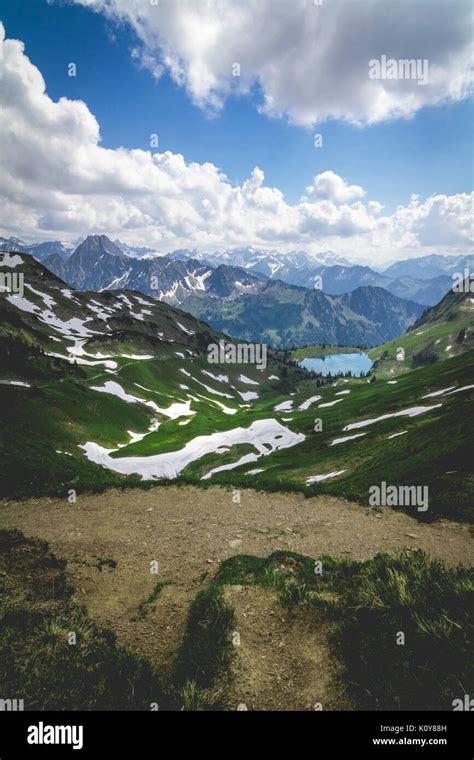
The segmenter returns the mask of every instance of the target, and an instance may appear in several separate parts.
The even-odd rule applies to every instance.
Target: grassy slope
[[[289,427],[306,435],[305,441],[294,448],[279,451],[251,466],[247,465],[230,472],[218,473],[211,479],[215,482],[274,490],[289,488],[301,490],[308,494],[331,493],[368,503],[368,486],[384,481],[394,485],[428,484],[430,492],[430,505],[427,513],[416,512],[415,516],[425,520],[441,515],[465,519],[472,515],[470,492],[472,485],[472,471],[466,437],[472,427],[472,390],[440,399],[420,399],[425,394],[454,385],[462,386],[471,383],[474,367],[474,355],[470,353],[434,367],[428,367],[400,378],[396,384],[353,382],[320,391],[323,398],[320,403],[336,399],[335,393],[342,388],[352,390],[349,395],[338,397],[345,399],[333,407],[318,409],[316,405],[304,412],[282,412],[276,415],[279,419],[292,418]],[[393,418],[359,430],[343,432],[344,424],[419,405],[431,406],[442,402],[441,408],[417,417]],[[306,477],[337,471],[346,470],[343,475],[308,487],[305,483]],[[333,439],[365,431],[364,437],[333,446],[329,445]],[[201,461],[189,466],[184,474],[198,476],[204,469]],[[246,477],[245,472],[256,467],[264,467],[264,472]],[[322,419],[323,431],[313,432],[315,418]],[[388,439],[389,434],[408,430],[405,435]],[[300,398],[294,396],[294,407],[298,405]],[[308,389],[301,397],[310,395]]]
[[[250,425],[254,420],[272,417],[307,437],[295,448],[283,449],[254,463],[215,475],[208,481],[270,489],[297,489],[309,494],[333,493],[367,503],[369,486],[384,480],[393,485],[428,485],[430,489],[430,510],[415,515],[425,520],[441,514],[466,520],[470,513],[471,468],[467,440],[471,426],[472,390],[436,399],[421,400],[423,395],[455,385],[469,385],[473,374],[474,356],[472,352],[400,377],[396,383],[355,381],[317,389],[314,381],[301,381],[295,396],[276,392],[277,381],[265,381],[259,386],[245,386],[261,394],[250,408],[240,407],[234,415],[225,414],[215,401],[237,409],[235,400],[214,396],[193,380],[179,372],[183,361],[174,355],[155,360],[128,362],[114,376],[92,367],[84,367],[87,378],[82,382],[68,377],[38,382],[34,388],[0,386],[0,398],[4,409],[3,494],[65,493],[68,488],[91,490],[116,483],[137,484],[137,477],[122,478],[87,461],[77,444],[91,440],[107,447],[123,445],[116,455],[147,455],[179,449],[196,436]],[[145,433],[156,414],[141,404],[128,404],[108,394],[93,392],[87,386],[102,383],[113,378],[128,392],[167,406],[190,393],[196,399],[190,403],[195,416],[170,421],[164,416],[159,430],[128,446],[128,430]],[[188,465],[180,480],[197,483],[210,468],[235,460],[252,449],[242,445],[224,455],[211,454]],[[441,403],[441,408],[417,417],[392,418],[363,429],[343,433],[346,424],[422,404],[429,406]],[[292,399],[295,410],[303,400],[317,393],[323,397],[306,411],[274,412],[274,406],[283,400]],[[205,360],[195,359],[185,364],[194,377],[223,392],[227,384],[217,382],[199,373],[200,366],[206,367]],[[305,483],[307,477],[346,469],[344,475],[307,487]],[[331,447],[332,439],[365,431],[363,437]],[[242,367],[221,368],[236,382]],[[177,383],[183,380],[190,390],[176,394]],[[317,404],[330,402],[338,398],[343,400],[331,407],[318,408]],[[246,471],[263,467],[264,472],[247,477]],[[315,418],[322,421],[322,431],[314,432]],[[389,439],[388,435],[407,430],[405,435]],[[149,388],[156,387],[157,391],[138,389],[134,382]],[[350,390],[349,395],[335,396],[340,389]],[[187,425],[178,425],[185,419],[191,419]]]
[[[431,361],[438,362],[454,356],[458,356],[474,347],[472,330],[474,314],[474,305],[469,293],[459,294],[449,292],[440,303],[425,312],[419,320],[403,335],[394,340],[369,350],[369,356],[375,363],[375,371],[382,376],[398,376]],[[405,350],[404,359],[400,361],[396,358],[399,347]]]

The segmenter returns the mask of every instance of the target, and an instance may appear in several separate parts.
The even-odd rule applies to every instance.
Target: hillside
[[[375,345],[403,332],[422,313],[422,307],[416,303],[399,299],[381,288],[362,287],[340,296],[331,296],[319,290],[291,286],[279,280],[269,280],[258,293],[238,296],[229,302],[195,295],[183,302],[182,307],[212,326],[233,336],[240,336],[247,340],[261,340],[277,347],[298,346],[319,343],[354,345]]]
[[[394,376],[427,365],[440,362],[445,359],[460,356],[474,347],[474,301],[468,287],[462,292],[449,291],[437,305],[426,310],[407,332],[394,340],[376,347],[369,352],[369,356],[375,363],[375,370],[380,374]]]
[[[3,491],[60,488],[65,481],[87,487],[118,482],[118,477],[87,460],[83,450],[88,441],[98,441],[108,447],[136,446],[144,437],[154,450],[186,438],[186,430],[192,431],[190,438],[201,431],[230,428],[233,415],[248,407],[257,396],[255,386],[269,393],[292,389],[290,376],[301,377],[305,372],[281,364],[270,354],[267,367],[259,370],[255,364],[215,364],[208,362],[207,349],[226,338],[188,314],[132,291],[92,293],[72,290],[28,254],[7,254],[0,255],[0,272],[24,277],[23,295],[2,292],[0,303],[0,350],[2,358],[0,393],[6,411],[2,455],[6,476],[2,483]],[[272,449],[278,447],[279,425],[272,424],[255,433],[256,442],[268,440]],[[197,450],[189,461],[202,455]],[[287,432],[286,437],[291,441],[296,437]]]

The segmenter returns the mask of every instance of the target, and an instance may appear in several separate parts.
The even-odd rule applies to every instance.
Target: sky
[[[0,0],[1,39],[0,48],[0,170],[2,174],[0,232],[30,241],[58,239],[70,242],[87,234],[101,233],[163,252],[187,246],[209,252],[244,246],[281,250],[334,251],[356,262],[377,264],[430,253],[464,253],[472,244],[472,7],[463,0],[324,0],[320,6],[312,0],[14,0]],[[370,79],[368,62],[382,57],[426,61],[430,71],[426,84],[414,79]]]

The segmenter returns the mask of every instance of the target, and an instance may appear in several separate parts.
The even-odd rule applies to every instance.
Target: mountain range
[[[404,331],[422,312],[423,308],[417,303],[399,298],[380,287],[364,286],[338,296],[331,296],[319,290],[290,285],[282,280],[255,274],[241,267],[220,264],[216,267],[198,260],[156,256],[133,258],[124,254],[118,246],[104,235],[88,236],[68,258],[56,251],[44,259],[44,265],[73,288],[89,291],[130,289],[182,308],[203,319],[216,329],[246,340],[268,343],[278,348],[319,343],[342,343],[352,345],[372,345],[389,340]]]
[[[259,279],[277,279],[293,285],[309,288],[315,286],[330,295],[340,295],[364,286],[380,287],[400,298],[414,301],[425,306],[435,305],[451,287],[453,274],[474,266],[474,257],[433,255],[396,262],[383,272],[371,267],[354,264],[330,251],[311,256],[302,250],[285,253],[274,250],[261,250],[250,247],[233,249],[215,254],[205,254],[194,249],[179,249],[164,255],[152,248],[131,246],[118,240],[112,242],[105,236],[92,235],[80,241],[76,248],[54,241],[28,245],[18,238],[0,238],[0,246],[3,250],[23,251],[31,254],[74,287],[93,288],[139,287],[142,292],[149,292],[152,276],[157,286],[152,294],[161,300],[178,305],[195,292],[207,292],[208,288],[219,297],[219,287],[215,290],[211,271],[223,266],[218,279],[224,276],[229,286],[232,279],[236,282],[235,292],[254,292],[257,282],[241,275],[242,270]],[[203,278],[212,277],[207,287]]]
[[[290,284],[305,287],[312,287],[317,283],[324,292],[333,295],[339,295],[366,285],[380,287],[401,298],[410,299],[427,306],[436,304],[450,288],[453,274],[474,267],[474,256],[455,256],[431,255],[414,259],[402,260],[381,271],[372,267],[355,264],[329,251],[312,256],[303,251],[285,253],[247,248],[239,248],[214,255],[201,254],[197,251],[182,250],[171,253],[170,257],[185,260],[191,257],[214,266],[221,264],[243,268],[257,275],[261,274],[273,279],[280,279]]]
[[[250,292],[229,300],[195,294],[184,301],[182,307],[218,330],[253,341],[262,341],[281,348],[326,343],[334,345],[372,346],[386,341],[405,331],[423,311],[423,307],[417,303],[398,298],[382,288],[367,286],[362,286],[350,292],[337,296],[332,296],[318,290],[288,285],[280,280],[265,280],[256,294]]]

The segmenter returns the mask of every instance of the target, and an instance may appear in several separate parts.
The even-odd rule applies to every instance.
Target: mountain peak
[[[89,235],[76,249],[75,253],[101,253],[105,252],[115,256],[123,256],[122,252],[107,236],[102,234],[103,235]]]

